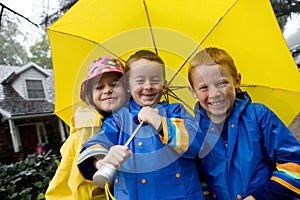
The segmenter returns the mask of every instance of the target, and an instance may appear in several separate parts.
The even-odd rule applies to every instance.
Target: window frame
[[[27,94],[27,98],[31,100],[37,100],[46,99],[46,94],[43,80],[39,79],[25,79],[25,85]],[[40,88],[36,89],[32,88],[32,87],[30,88],[28,87],[30,83],[28,82],[35,82],[34,84],[38,82],[39,82],[39,84]],[[36,97],[33,96],[37,95],[36,96]]]

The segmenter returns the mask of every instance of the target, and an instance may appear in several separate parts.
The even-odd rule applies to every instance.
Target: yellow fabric
[[[292,185],[284,180],[279,178],[275,176],[273,176],[272,175],[271,180],[275,181],[289,189],[300,195],[300,189]]]
[[[176,124],[176,126],[178,130],[176,134],[176,144],[177,148],[175,148],[176,151],[180,153],[182,152],[186,152],[188,148],[189,144],[189,136],[186,129],[184,124],[184,120],[183,119],[173,118],[175,119],[171,119],[172,123]]]
[[[160,136],[160,138],[163,144],[167,145],[169,142],[168,132],[168,128],[167,124],[166,119],[165,117],[162,117],[162,124],[163,132],[163,136]]]
[[[56,200],[60,199],[69,200],[77,200],[81,199],[88,200],[105,199],[105,191],[96,186],[93,182],[86,182],[81,175],[77,167],[77,163],[79,152],[83,146],[84,142],[94,135],[99,131],[102,124],[102,116],[95,111],[87,107],[79,107],[76,111],[73,118],[71,120],[71,126],[70,135],[64,143],[61,148],[61,153],[62,157],[61,162],[53,178],[50,183],[45,195],[47,200]]]
[[[300,74],[287,46],[273,11],[270,1],[266,0],[193,0],[178,1],[170,0],[145,0],[151,23],[156,46],[160,55],[165,61],[167,68],[167,79],[169,81],[199,43],[200,47],[196,52],[206,47],[214,46],[224,49],[232,56],[239,71],[242,75],[242,83],[251,91],[250,95],[255,102],[261,102],[270,107],[288,126],[300,110]],[[80,101],[78,96],[81,82],[86,75],[89,63],[101,55],[110,55],[109,50],[126,61],[129,55],[141,48],[154,49],[144,7],[143,0],[127,0],[123,2],[107,0],[80,0],[62,17],[47,29],[51,47],[55,79],[55,90],[56,94],[55,113],[66,122],[73,113],[72,106],[77,106]],[[187,63],[171,85],[176,86],[187,86]],[[191,108],[195,101],[186,89],[175,91]],[[271,92],[261,92],[269,87]]]
[[[277,162],[276,167],[279,172],[284,172],[282,173],[289,175],[287,176],[291,177],[296,180],[300,180],[300,165],[295,163],[289,162],[287,163],[280,164],[278,163]],[[272,176],[271,179],[281,184],[300,195],[300,189],[296,187],[288,182],[276,176]]]
[[[109,200],[110,199],[115,200],[114,196],[112,195],[110,191],[109,184],[107,181],[105,185],[105,189],[106,199]]]
[[[277,163],[276,166],[276,167],[279,171],[282,170],[293,172],[294,172],[296,177],[299,179],[300,179],[300,165],[295,163],[289,162],[287,163],[281,164]]]
[[[171,118],[170,120],[172,128],[169,128],[165,117],[162,117],[161,120],[162,120],[162,124],[163,136],[160,136],[160,138],[163,144],[167,145],[174,144],[174,149],[179,153],[186,152],[188,148],[189,141],[189,137],[186,129],[185,128],[184,121],[183,119],[175,118]],[[175,139],[173,140],[175,141],[169,141],[169,135],[167,134],[173,134],[171,138]],[[169,129],[173,130],[174,132],[171,133]]]

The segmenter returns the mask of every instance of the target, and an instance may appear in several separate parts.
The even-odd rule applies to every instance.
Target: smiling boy
[[[208,185],[214,197],[223,200],[240,199],[251,200],[255,199],[260,200],[280,199],[289,200],[300,196],[300,144],[294,136],[282,122],[269,108],[262,104],[251,102],[246,92],[243,98],[235,98],[241,82],[241,75],[239,74],[231,56],[224,50],[212,47],[201,51],[191,60],[191,64],[189,70],[189,79],[194,97],[198,99],[194,112],[199,124],[199,128],[205,135],[205,142],[207,143],[204,157],[199,160]]]

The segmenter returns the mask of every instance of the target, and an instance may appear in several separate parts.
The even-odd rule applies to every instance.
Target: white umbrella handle
[[[114,166],[108,163],[103,163],[97,171],[93,176],[93,181],[101,188],[106,190],[106,188],[107,182],[109,186],[112,182],[117,170]],[[141,121],[137,128],[134,131],[124,146],[128,147],[129,144],[138,132],[142,125],[143,125],[143,121]]]
[[[141,121],[137,128],[136,128],[130,137],[127,141],[124,146],[128,147],[129,144],[138,132],[143,124],[145,122]]]

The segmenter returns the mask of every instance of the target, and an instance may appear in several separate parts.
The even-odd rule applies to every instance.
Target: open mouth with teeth
[[[215,107],[220,107],[224,106],[226,101],[224,100],[218,100],[220,101],[209,102],[208,104]]]

